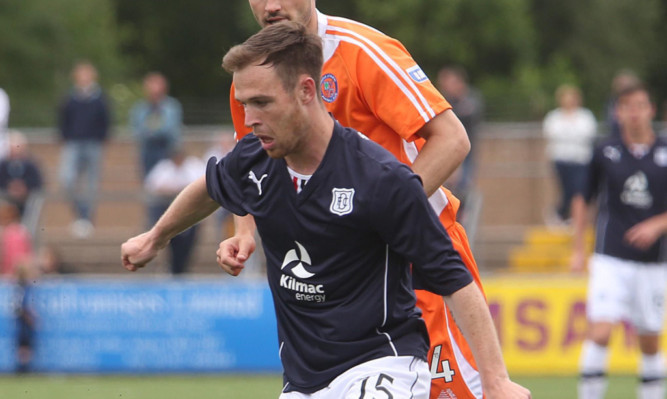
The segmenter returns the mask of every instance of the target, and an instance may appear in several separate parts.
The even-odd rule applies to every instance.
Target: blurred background
[[[186,185],[191,172],[211,155],[220,156],[233,146],[228,94],[231,77],[220,68],[223,53],[258,30],[246,1],[174,0],[0,0],[0,87],[9,99],[7,135],[17,134],[25,151],[18,158],[31,160],[39,178],[25,178],[21,204],[1,218],[3,232],[18,230],[19,241],[2,244],[5,252],[19,252],[13,260],[4,260],[0,294],[0,381],[12,390],[26,387],[12,376],[25,362],[25,371],[42,374],[195,373],[270,373],[272,393],[280,387],[272,305],[263,277],[261,252],[240,279],[230,279],[217,268],[214,255],[218,242],[232,233],[228,215],[221,212],[203,222],[189,238],[138,274],[126,275],[119,262],[120,243],[147,228],[157,210],[182,187],[167,184],[158,176],[149,177],[142,140],[141,105],[150,104],[146,78],[153,72],[164,78],[163,96],[173,98],[176,121],[173,136],[162,157]],[[667,0],[362,0],[321,0],[316,3],[321,12],[358,19],[400,40],[468,125],[474,148],[469,172],[461,171],[448,184],[465,202],[460,216],[469,233],[511,374],[546,378],[557,388],[564,380],[573,387],[581,341],[585,330],[585,277],[568,274],[571,240],[567,217],[556,213],[561,191],[548,151],[543,121],[548,112],[561,106],[555,93],[564,83],[578,89],[581,104],[595,115],[594,138],[605,137],[614,127],[608,111],[619,74],[642,80],[650,88],[659,111],[655,130],[664,132],[667,115]],[[82,63],[94,67],[95,88],[104,95],[105,138],[100,142],[92,214],[80,213],[78,200],[62,175],[61,152],[69,140],[60,133],[73,89],[73,70]],[[613,347],[612,373],[634,373],[637,364],[632,330],[620,328]],[[35,333],[27,348],[16,343],[23,322]],[[11,204],[15,204],[11,187],[0,184]],[[459,82],[446,82],[449,70]],[[90,172],[94,166],[81,166],[79,172]]]

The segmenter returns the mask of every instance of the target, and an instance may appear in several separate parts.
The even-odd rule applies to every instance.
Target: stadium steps
[[[540,226],[536,226],[527,230],[524,236],[524,240],[522,245],[510,249],[508,263],[510,271],[522,273],[539,273],[568,272],[572,255],[572,235],[570,229],[562,228],[555,229],[550,227]],[[594,235],[592,230],[588,230],[586,234],[586,241],[587,251],[590,253],[593,247]]]
[[[79,272],[88,273],[123,273],[124,269],[120,266],[120,244],[130,237],[144,231],[146,224],[146,210],[144,204],[137,149],[134,142],[128,138],[116,138],[109,141],[105,148],[98,199],[94,233],[86,239],[78,239],[71,234],[70,225],[75,219],[66,195],[59,186],[58,175],[60,156],[60,144],[49,137],[30,137],[30,152],[40,165],[45,182],[45,201],[41,213],[36,241],[38,245],[47,245],[57,248],[63,260]],[[217,222],[213,219],[202,226],[191,264],[190,271],[197,273],[218,273],[219,269],[215,263],[215,251],[222,236],[220,226],[213,226]],[[187,139],[184,143],[189,154],[199,156],[204,154],[213,141],[208,137],[214,137],[214,132]],[[167,271],[165,257],[161,256],[146,269],[159,273]]]

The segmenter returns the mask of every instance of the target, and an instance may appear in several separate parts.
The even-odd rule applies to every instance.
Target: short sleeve
[[[440,295],[449,295],[472,282],[472,277],[465,267],[459,254],[454,248],[450,238],[431,207],[424,192],[419,177],[402,164],[379,182],[376,188],[378,203],[374,208],[373,221],[380,235],[392,250],[411,262],[413,266],[413,280],[416,289],[425,289]]]
[[[235,162],[234,154],[237,152],[233,151],[218,162],[214,156],[208,160],[206,170],[206,185],[209,196],[224,208],[237,215],[243,216],[248,212],[244,209],[242,192],[240,186],[241,180],[234,166]]]
[[[602,147],[597,147],[594,151],[591,159],[586,168],[586,178],[582,193],[586,202],[589,203],[593,198],[597,196],[600,180],[602,164]]]
[[[356,72],[356,79],[365,100],[369,107],[377,116],[394,131],[399,133],[404,140],[412,141],[418,137],[414,134],[437,115],[452,107],[445,98],[441,95],[402,44],[396,40],[386,36],[382,36],[376,39],[376,45],[370,50],[360,52],[357,59]]]

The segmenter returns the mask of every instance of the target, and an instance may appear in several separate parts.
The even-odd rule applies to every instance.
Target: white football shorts
[[[589,263],[590,276],[588,285],[587,314],[589,320],[595,322],[617,322],[625,320],[631,322],[639,333],[656,334],[662,332],[665,316],[665,290],[667,286],[667,264],[645,263],[626,260],[600,254],[593,254]]]
[[[410,356],[399,356],[397,357],[385,357],[365,362],[346,371],[333,380],[327,387],[311,394],[307,394],[296,392],[282,393],[278,399],[342,399],[403,398],[428,399],[430,390],[431,376],[427,363],[423,360]]]

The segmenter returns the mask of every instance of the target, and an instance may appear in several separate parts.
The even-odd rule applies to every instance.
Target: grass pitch
[[[56,375],[4,376],[0,377],[0,398],[5,399],[181,399],[185,398],[210,399],[277,399],[282,385],[282,378],[277,375],[193,375],[176,375],[156,376],[150,375],[128,376],[70,376]],[[534,399],[576,399],[576,377],[515,377],[515,381],[531,389]],[[606,399],[626,399],[635,397],[636,376],[612,376],[607,394]]]

